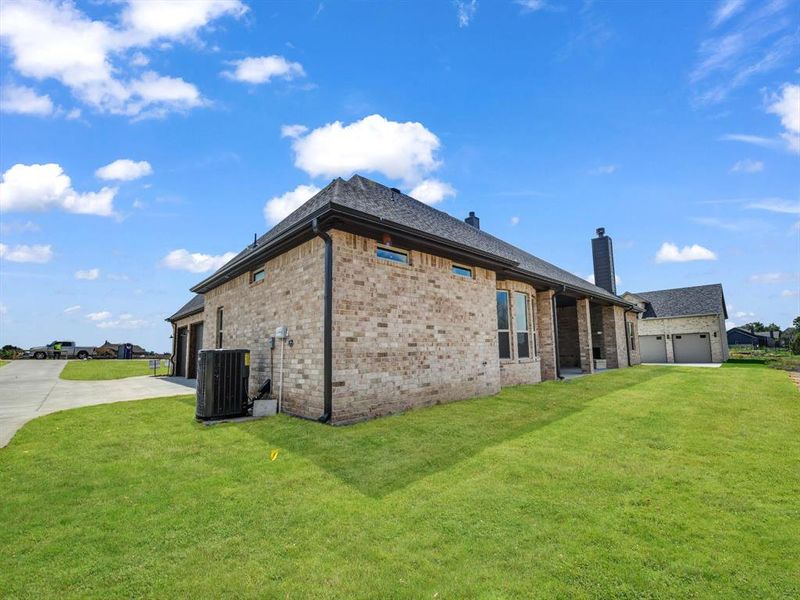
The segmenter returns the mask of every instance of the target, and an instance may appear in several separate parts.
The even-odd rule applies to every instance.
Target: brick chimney
[[[475,211],[470,211],[468,216],[465,220],[466,223],[471,226],[477,228],[475,229],[480,229],[480,219],[475,216]]]
[[[616,294],[616,288],[613,249],[612,239],[605,235],[605,229],[601,227],[596,229],[597,237],[592,239],[592,247],[593,261],[595,284],[613,294]]]

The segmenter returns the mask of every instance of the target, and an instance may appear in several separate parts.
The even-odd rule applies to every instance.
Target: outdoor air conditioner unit
[[[211,349],[199,351],[197,388],[196,393],[196,418],[200,421],[246,416],[248,412],[248,390],[250,355],[249,350],[239,349]]]

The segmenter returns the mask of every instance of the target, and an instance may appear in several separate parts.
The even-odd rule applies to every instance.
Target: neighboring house
[[[251,351],[250,388],[253,393],[270,377],[276,394],[283,394],[283,410],[294,415],[342,424],[411,408],[497,393],[502,386],[536,383],[563,375],[638,364],[637,307],[613,293],[614,272],[610,238],[599,235],[610,275],[599,287],[480,230],[479,220],[472,212],[464,222],[390,188],[357,175],[346,181],[339,177],[207,279],[191,289],[199,295],[169,319],[174,324],[175,356],[196,355],[191,339],[192,324],[202,330],[202,348],[245,348]],[[278,327],[289,328],[286,339],[274,339]],[[179,359],[175,372],[195,373]]]
[[[95,356],[99,358],[121,358],[120,348],[126,346],[127,343],[111,343],[106,340],[103,345],[99,346],[95,349]],[[148,356],[151,354],[140,346],[131,343],[131,348],[132,358],[139,358]]]
[[[735,327],[727,331],[727,340],[729,346],[738,345],[748,345],[754,347],[767,347],[771,348],[783,346],[783,341],[781,338],[782,333],[778,330],[768,331],[754,331],[750,329],[742,327]]]
[[[725,322],[727,314],[722,286],[717,284],[623,294],[623,298],[638,305],[644,311],[640,314],[639,327],[641,360],[646,363],[718,363],[726,361],[729,357],[728,340],[725,331]]]
[[[196,378],[197,358],[199,350],[203,347],[204,303],[203,296],[197,294],[174,314],[166,319],[173,325],[172,346],[172,375],[192,378]]]
[[[741,346],[746,345],[754,347],[757,347],[761,345],[761,338],[754,333],[747,329],[742,327],[735,327],[728,330],[726,336],[729,347],[732,346]]]

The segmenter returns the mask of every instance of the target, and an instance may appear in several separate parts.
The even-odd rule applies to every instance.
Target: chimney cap
[[[475,216],[475,212],[473,211],[469,211],[469,215],[470,217],[474,217]]]
[[[393,187],[389,189],[391,190],[391,191],[398,194],[401,194],[401,191],[397,188]]]
[[[604,237],[605,233],[605,229],[604,227],[600,227],[596,229],[597,236],[600,237]]]

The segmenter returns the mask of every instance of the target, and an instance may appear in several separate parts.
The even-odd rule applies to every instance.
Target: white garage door
[[[647,363],[667,363],[665,340],[663,335],[647,335],[645,336],[640,336],[640,349],[641,361]]]
[[[711,363],[711,357],[710,338],[708,333],[694,333],[692,334],[673,334],[673,343],[674,359],[676,363]]]

